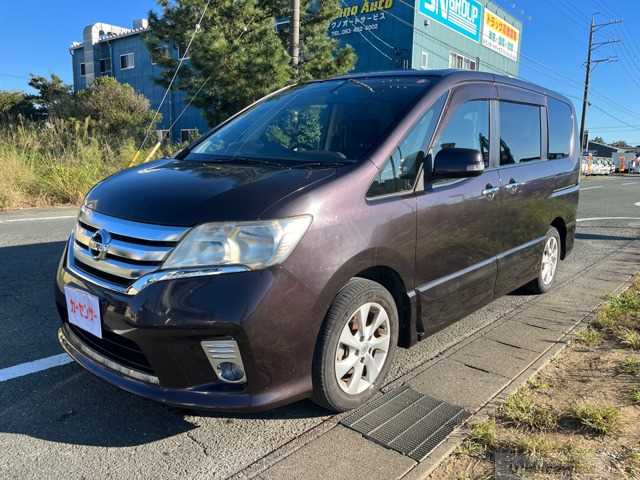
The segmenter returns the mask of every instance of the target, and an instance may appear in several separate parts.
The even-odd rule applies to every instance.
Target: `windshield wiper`
[[[307,167],[338,167],[348,165],[356,163],[352,161],[309,161],[307,162],[297,162],[291,166],[292,168]]]
[[[230,163],[242,163],[262,165],[273,166],[285,167],[289,168],[292,166],[287,162],[275,159],[260,158],[254,157],[229,157]]]
[[[330,93],[334,93],[343,86],[349,83],[359,86],[365,89],[371,93],[375,93],[375,89],[369,85],[362,81],[358,80],[354,78],[351,78],[347,79],[342,83],[334,88]]]
[[[353,78],[351,78],[347,80],[349,82],[362,87],[366,89],[371,93],[375,93],[375,89],[369,85],[364,82],[361,81]]]

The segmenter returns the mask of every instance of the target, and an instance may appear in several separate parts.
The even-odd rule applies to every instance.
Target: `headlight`
[[[194,228],[178,245],[163,264],[163,269],[189,268],[208,266],[243,265],[253,270],[257,270],[281,263],[288,257],[306,232],[312,221],[312,216],[305,215],[286,219],[252,222],[212,223],[204,224]]]

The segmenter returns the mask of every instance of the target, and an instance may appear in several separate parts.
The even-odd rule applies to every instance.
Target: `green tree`
[[[53,118],[61,118],[71,116],[75,109],[73,92],[71,86],[65,84],[61,78],[54,74],[48,79],[42,76],[32,75],[28,84],[37,91],[37,95],[31,97],[41,114]]]
[[[90,118],[92,126],[97,133],[111,137],[116,141],[125,141],[129,138],[139,142],[144,135],[154,116],[154,112],[150,110],[150,103],[143,95],[136,92],[130,85],[121,83],[111,77],[98,77],[88,89],[78,92],[75,96],[76,110],[72,116],[78,119]],[[160,121],[161,117],[159,114],[155,121]]]
[[[30,97],[23,92],[13,91],[0,91],[0,121],[2,122],[15,120],[19,116],[26,118],[32,118],[36,116],[36,109]]]
[[[606,143],[603,137],[599,136],[594,137],[596,138],[591,139],[592,142],[604,144]]]
[[[625,148],[629,147],[629,144],[624,140],[620,140],[613,142],[611,145],[618,148]]]
[[[301,36],[303,61],[298,73],[292,68],[288,51],[289,41],[286,32],[276,33],[274,19],[289,17],[289,0],[218,0],[210,2],[209,7],[190,49],[190,60],[183,63],[174,88],[184,91],[193,104],[204,111],[209,124],[214,125],[261,97],[298,79],[322,78],[346,72],[353,66],[355,56],[351,47],[339,48],[336,42],[327,36],[328,23],[338,12],[339,0],[316,1],[302,0]],[[204,10],[206,0],[158,0],[162,13],[149,12],[150,29],[146,36],[147,43],[155,61],[166,69],[159,83],[167,87],[179,61],[162,54],[164,47],[174,48],[179,45],[181,54],[193,34],[195,24]]]

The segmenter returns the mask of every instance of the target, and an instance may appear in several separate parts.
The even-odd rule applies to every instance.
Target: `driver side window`
[[[444,129],[437,140],[434,142],[432,154],[434,159],[438,153],[442,150],[450,148],[463,148],[476,150],[481,152],[485,164],[485,168],[489,168],[489,162],[490,158],[489,154],[490,144],[489,140],[490,110],[490,105],[489,100],[473,100],[465,103],[458,107],[456,111],[451,115]]]
[[[411,191],[414,187],[420,167],[420,157],[424,150],[426,144],[433,135],[439,116],[447,97],[445,93],[435,103],[420,119],[412,128],[401,143],[397,147],[392,155],[386,162],[375,178],[367,194],[367,198],[407,191]]]

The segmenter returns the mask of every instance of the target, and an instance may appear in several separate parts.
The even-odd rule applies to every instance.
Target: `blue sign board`
[[[481,28],[483,16],[483,4],[476,0],[419,0],[419,12],[426,16],[477,42],[480,42],[481,36]]]

